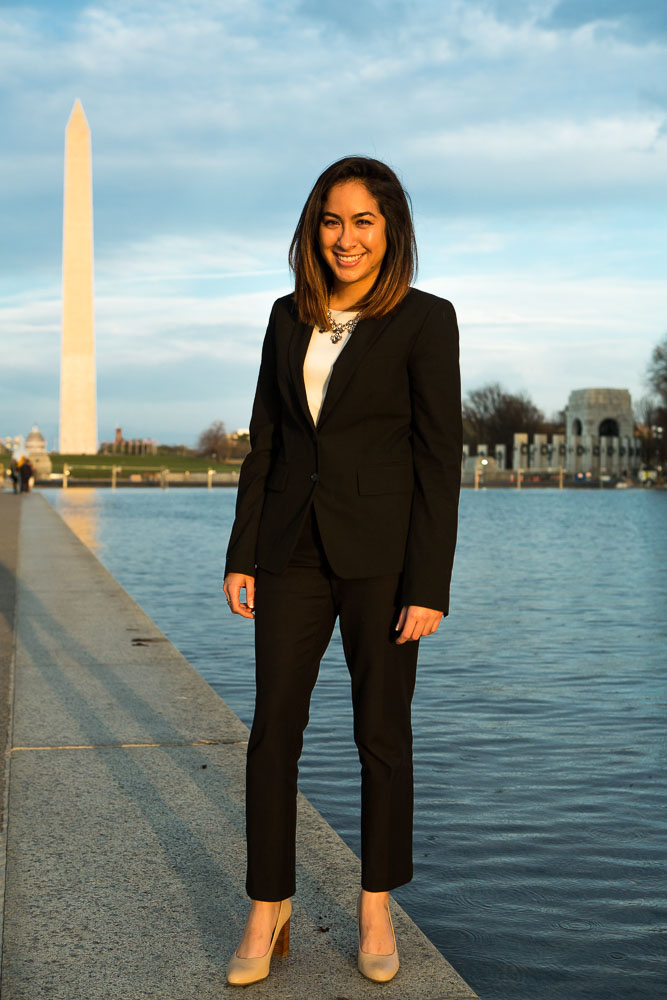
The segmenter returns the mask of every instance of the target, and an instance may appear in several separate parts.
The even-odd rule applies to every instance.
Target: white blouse
[[[317,423],[333,369],[336,360],[351,336],[349,332],[344,335],[338,343],[332,343],[331,338],[331,331],[319,332],[319,326],[314,326],[310,342],[305,358],[303,369],[304,380],[308,404],[314,423]],[[356,316],[356,311],[344,311],[331,309],[331,314],[337,322],[344,323]]]

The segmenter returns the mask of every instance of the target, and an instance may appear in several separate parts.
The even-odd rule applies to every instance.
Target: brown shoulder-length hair
[[[331,272],[319,249],[319,233],[323,210],[330,190],[336,184],[352,180],[361,181],[375,199],[385,220],[386,251],[375,284],[359,304],[363,317],[379,317],[385,315],[397,306],[407,293],[417,270],[417,250],[409,196],[393,170],[381,161],[366,156],[349,156],[336,161],[321,174],[310,193],[302,212],[290,246],[289,262],[295,278],[295,301],[301,321],[328,327],[327,311],[332,282]]]

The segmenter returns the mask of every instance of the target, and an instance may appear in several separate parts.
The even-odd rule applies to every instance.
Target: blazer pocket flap
[[[266,483],[266,489],[273,491],[281,491],[285,489],[288,472],[288,464],[281,462],[277,462],[271,469],[268,475]]]
[[[410,463],[400,462],[393,462],[366,466],[358,469],[358,490],[361,495],[376,495],[380,494],[410,492],[413,488],[413,471]]]

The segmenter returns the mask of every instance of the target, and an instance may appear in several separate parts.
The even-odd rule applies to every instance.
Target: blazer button
[[[312,479],[310,480],[314,483],[318,481],[318,475],[317,473],[313,473],[310,478]]]

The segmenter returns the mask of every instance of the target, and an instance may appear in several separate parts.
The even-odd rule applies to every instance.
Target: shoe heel
[[[278,956],[285,956],[289,955],[290,947],[290,919],[289,917],[283,926],[277,938],[274,946],[273,953]]]
[[[377,955],[361,951],[361,925],[360,921],[361,901],[361,892],[357,901],[358,956],[357,961],[359,972],[368,979],[375,982],[389,982],[396,974],[399,967],[398,952],[392,918],[388,904],[387,909],[394,942],[394,951],[389,955]]]

